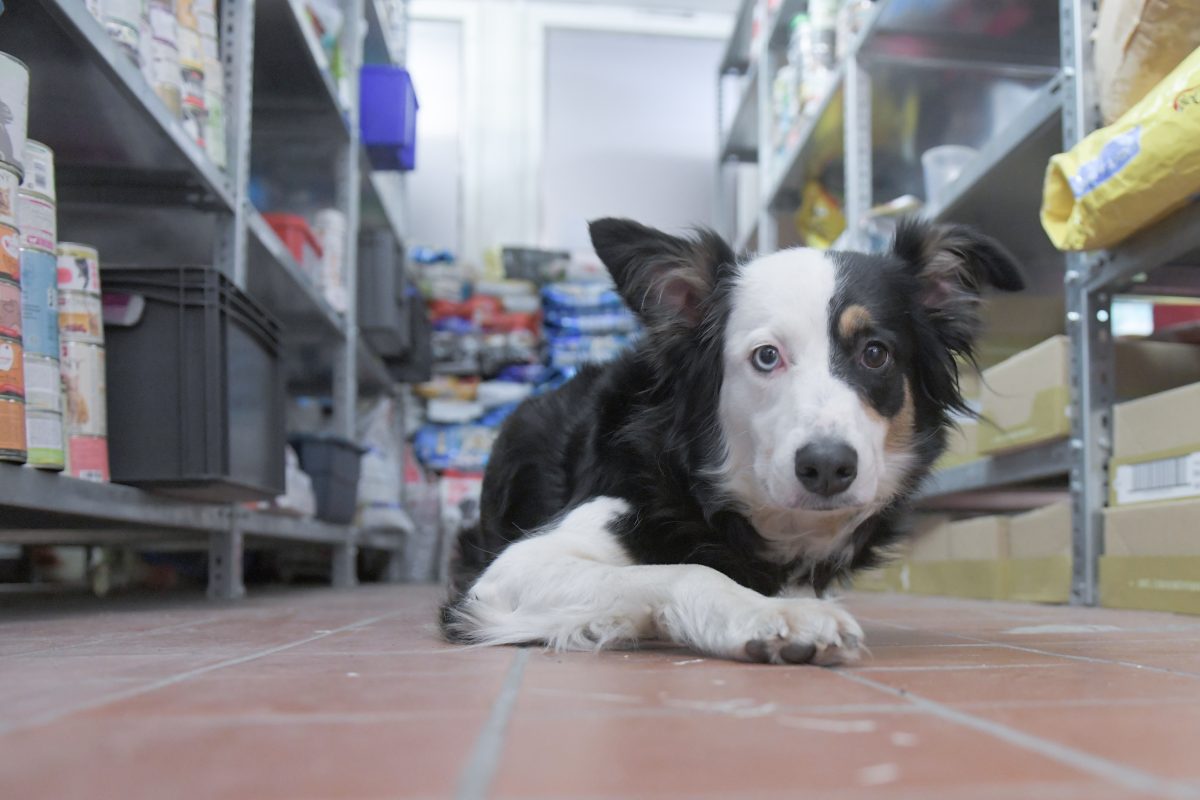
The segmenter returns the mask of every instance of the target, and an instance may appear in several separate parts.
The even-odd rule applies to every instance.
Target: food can
[[[39,250],[21,249],[20,254],[20,284],[22,303],[22,337],[26,354],[46,356],[57,360],[59,353],[58,297],[56,260],[54,255]]]
[[[24,161],[25,171],[24,178],[20,183],[20,190],[43,196],[52,202],[56,200],[56,186],[54,166],[54,155],[52,149],[40,142],[32,139],[26,139],[24,153]]]
[[[14,339],[0,338],[0,397],[17,398],[23,401],[25,396],[24,385],[23,352],[20,340]]]
[[[57,283],[60,290],[74,290],[99,295],[101,291],[98,254],[95,248],[82,244],[71,242],[59,242],[57,249]]]
[[[69,436],[67,440],[67,471],[71,476],[79,479],[100,482],[110,481],[107,438],[103,436]]]
[[[182,101],[185,107],[190,106],[205,107],[205,74],[201,65],[191,66],[181,64],[180,75],[182,86]]]
[[[227,164],[226,134],[223,98],[218,94],[206,93],[206,104],[208,112],[204,142],[206,151],[214,164],[221,168],[225,168]]]
[[[22,399],[0,397],[0,460],[22,463],[26,462],[26,435],[25,408]]]
[[[25,387],[25,398],[27,410],[50,411],[61,414],[63,393],[60,365],[58,357],[52,357],[32,355],[26,350],[24,357]]]
[[[203,72],[205,59],[204,52],[204,41],[196,28],[180,25],[178,32],[178,49],[180,66],[182,70],[194,69]]]
[[[103,345],[103,315],[102,300],[100,296],[72,290],[66,290],[59,288],[58,293],[58,324],[60,341],[82,342],[97,345]]]
[[[27,406],[25,412],[27,459],[26,463],[34,468],[53,470],[62,470],[65,466],[65,444],[62,412],[37,410]]]
[[[20,247],[38,249],[53,253],[56,249],[57,239],[57,231],[56,208],[54,202],[21,189],[18,200],[18,224],[20,232]]]
[[[20,278],[19,243],[19,233],[15,226],[0,225],[0,278],[9,278],[18,282]]]
[[[11,228],[17,228],[18,191],[21,184],[21,179],[14,165],[0,164],[0,226]]]
[[[61,376],[66,400],[64,412],[64,424],[68,435],[102,436],[107,434],[106,401],[105,351],[102,346],[65,340],[61,346]]]
[[[142,0],[100,0],[100,12],[98,16],[102,21],[109,36],[123,53],[136,65],[141,65],[141,52]]]
[[[186,133],[198,144],[205,148],[205,135],[207,131],[207,121],[208,113],[201,98],[201,102],[184,102],[183,107],[182,125]]]
[[[6,113],[0,115],[0,162],[12,165],[19,173],[23,174],[24,147],[27,134],[28,101],[29,91],[29,71],[24,63],[10,55],[0,52],[0,104],[6,108]]]
[[[22,329],[21,288],[17,282],[7,278],[0,278],[0,337],[6,337],[20,339]]]

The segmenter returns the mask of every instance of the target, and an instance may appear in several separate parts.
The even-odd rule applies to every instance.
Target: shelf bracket
[[[216,600],[233,600],[242,598],[245,594],[243,575],[244,547],[244,534],[237,514],[230,512],[228,516],[228,527],[222,530],[211,531],[209,535],[208,566],[208,598]]]

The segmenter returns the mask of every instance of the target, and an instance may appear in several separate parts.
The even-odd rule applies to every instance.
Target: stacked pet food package
[[[180,121],[191,138],[204,148],[214,163],[223,169],[226,165],[224,101],[224,75],[219,53],[216,0],[91,0],[87,6],[118,47],[141,71],[174,118]]]
[[[288,213],[265,213],[263,217],[276,233],[299,267],[302,275],[320,291],[334,310],[344,314],[347,308],[347,296],[344,276],[347,227],[345,213],[333,208],[322,208],[310,214]],[[306,198],[299,196],[287,196],[261,180],[254,180],[251,185],[255,204],[265,207],[276,206],[307,206]]]
[[[601,281],[551,284],[542,290],[544,321],[547,339],[549,366],[561,369],[573,369],[588,363],[599,363],[611,360],[631,344],[637,334],[638,326],[635,318],[612,286]]]

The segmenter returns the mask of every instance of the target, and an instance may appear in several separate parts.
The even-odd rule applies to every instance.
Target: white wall
[[[711,43],[722,43],[732,27],[732,17],[726,14],[664,14],[660,11],[569,3],[487,0],[414,0],[411,6],[412,19],[452,21],[460,25],[462,49],[461,124],[461,253],[469,260],[477,260],[484,249],[499,244],[564,244],[547,240],[551,230],[543,222],[543,173],[547,128],[546,66],[549,40],[560,31],[587,31],[707,39]],[[715,111],[710,104],[689,114],[697,131],[715,132]],[[711,69],[691,77],[715,94],[715,60]],[[411,181],[408,196],[414,215],[422,197]],[[715,158],[702,165],[706,181],[715,175]],[[422,75],[413,67],[418,96],[424,95]],[[420,47],[412,38],[409,47]]]
[[[586,221],[603,216],[624,216],[665,229],[681,229],[698,224],[713,225],[718,147],[715,77],[724,46],[719,40],[637,34],[553,29],[547,35],[545,125],[540,205],[540,241],[573,250],[589,250]]]
[[[419,102],[416,157],[417,168],[406,177],[406,193],[410,200],[407,211],[409,244],[451,249],[457,252],[462,246],[462,140],[460,135],[462,123],[462,24],[453,21],[414,20],[409,27],[407,66],[417,79],[415,86]]]

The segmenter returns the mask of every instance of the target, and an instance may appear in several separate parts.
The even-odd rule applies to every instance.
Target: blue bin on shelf
[[[410,74],[406,69],[392,65],[363,65],[360,72],[360,121],[361,137],[373,167],[379,171],[413,170],[415,166],[416,118],[419,106]]]

